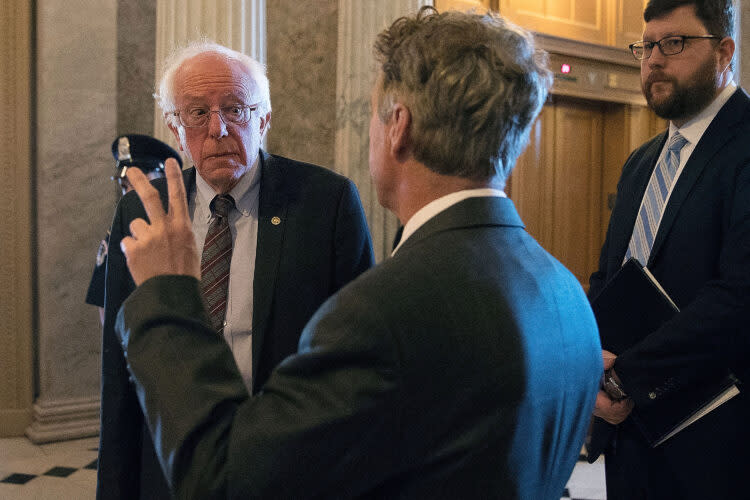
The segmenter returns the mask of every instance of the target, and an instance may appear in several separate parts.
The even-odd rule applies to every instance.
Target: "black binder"
[[[590,303],[598,324],[602,346],[606,350],[618,354],[635,344],[654,331],[663,323],[672,318],[679,310],[672,300],[653,277],[635,258],[630,258],[619,270]]]
[[[596,318],[603,348],[618,355],[653,332],[680,311],[658,282],[636,259],[630,258],[591,302],[592,309]],[[668,416],[656,409],[635,408],[632,417],[652,447],[657,446],[730,399],[737,394],[736,379],[732,374],[716,373],[705,382],[670,398],[659,406],[668,404],[671,410]],[[673,415],[681,415],[676,420]]]

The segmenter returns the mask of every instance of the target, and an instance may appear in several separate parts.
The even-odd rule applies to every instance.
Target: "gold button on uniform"
[[[272,217],[271,222],[273,225],[278,225],[281,223],[281,219],[277,216],[273,216],[275,217]]]
[[[652,400],[656,399],[656,393],[654,392],[649,392],[648,397]]]

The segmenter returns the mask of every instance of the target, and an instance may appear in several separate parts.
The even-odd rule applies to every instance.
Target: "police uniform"
[[[174,157],[182,168],[182,161],[179,154],[172,148],[166,144],[150,136],[138,134],[127,134],[119,137],[112,143],[111,150],[116,163],[116,171],[112,179],[119,183],[126,178],[127,169],[131,166],[137,166],[146,174],[157,171],[163,172],[165,162],[167,158]],[[108,252],[109,229],[101,241],[96,256],[95,266],[85,299],[85,303],[104,308],[106,259]]]

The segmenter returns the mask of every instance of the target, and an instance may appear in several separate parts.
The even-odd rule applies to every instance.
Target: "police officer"
[[[120,187],[123,195],[133,189],[126,177],[127,169],[131,166],[137,166],[151,180],[164,176],[164,162],[171,157],[176,159],[182,167],[182,161],[179,154],[172,148],[166,144],[150,136],[137,134],[128,134],[116,138],[112,144],[111,148],[116,164],[116,171],[112,179],[116,181]],[[103,325],[104,315],[104,302],[106,258],[108,251],[109,230],[101,242],[96,255],[96,263],[86,297],[86,303],[97,306],[99,310],[100,321]]]

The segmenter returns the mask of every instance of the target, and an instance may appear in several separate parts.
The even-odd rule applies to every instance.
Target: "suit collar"
[[[678,214],[681,207],[698,179],[707,168],[720,168],[723,166],[711,164],[712,159],[728,142],[732,141],[740,128],[739,125],[750,103],[750,99],[743,89],[737,89],[717,114],[693,151],[674,187],[660,223],[649,258],[649,264],[658,252]]]
[[[260,185],[258,231],[253,289],[253,342],[252,363],[253,381],[256,377],[265,334],[270,316],[282,250],[282,246],[287,219],[288,199],[285,178],[287,167],[284,161],[262,150],[260,150]]]
[[[421,226],[405,241],[396,254],[416,245],[423,240],[435,234],[455,229],[484,226],[502,226],[523,228],[524,226],[511,200],[503,197],[475,197],[468,198],[453,205],[431,218]]]
[[[488,197],[493,196],[506,197],[505,193],[501,190],[490,188],[479,188],[475,189],[467,189],[456,191],[436,199],[430,202],[415,212],[401,229],[401,233],[398,237],[397,244],[392,253],[392,256],[405,241],[426,222],[441,212],[453,205],[465,199],[473,197]]]

